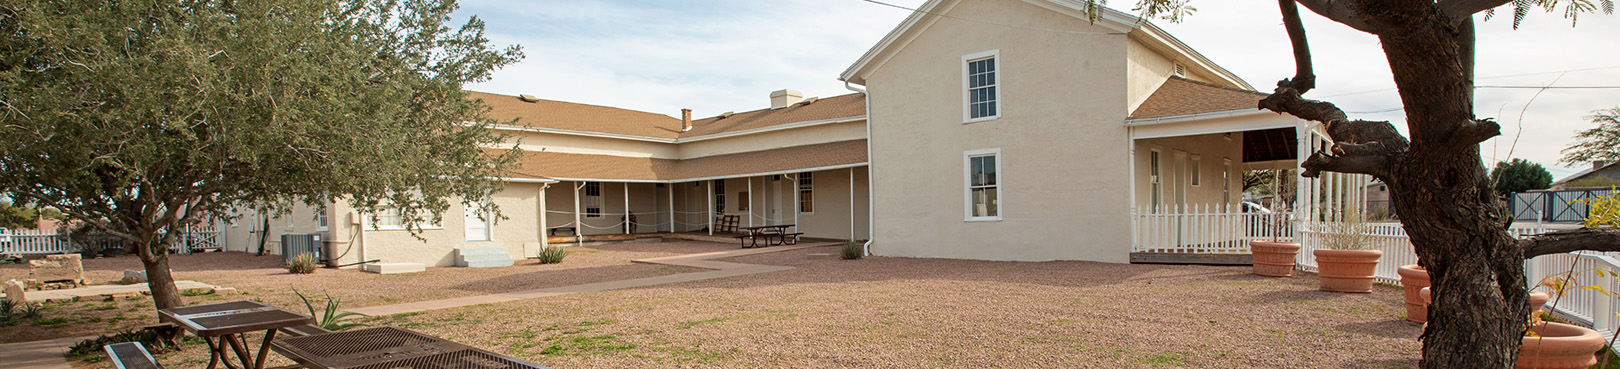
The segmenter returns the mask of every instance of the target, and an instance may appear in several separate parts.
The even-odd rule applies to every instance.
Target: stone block
[[[212,289],[214,294],[221,295],[236,295],[240,292],[235,288],[229,287],[216,287]]]
[[[123,273],[123,277],[120,281],[124,284],[129,284],[146,283],[147,279],[145,271],[129,270],[125,270]]]
[[[141,298],[141,293],[132,291],[130,292],[116,293],[105,295],[104,301],[114,301],[120,298],[127,299],[132,299]]]
[[[30,279],[46,282],[61,281],[71,281],[75,283],[83,283],[84,277],[81,254],[62,254],[60,255],[48,255],[45,259],[29,261],[30,267]]]
[[[425,271],[425,265],[421,263],[375,263],[361,266],[363,271],[368,272],[382,274],[396,274],[421,272]]]
[[[27,300],[26,297],[25,286],[23,282],[13,279],[4,283],[3,290],[5,294],[5,300],[13,301],[19,304],[26,304]]]

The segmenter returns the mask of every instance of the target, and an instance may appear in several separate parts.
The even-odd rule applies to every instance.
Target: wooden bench
[[[103,346],[107,353],[111,362],[119,369],[164,369],[146,349],[144,345],[138,342],[122,342]]]
[[[736,215],[720,215],[715,217],[715,231],[722,232],[737,232],[740,219],[740,216]]]
[[[803,233],[783,233],[785,234],[780,234],[781,238],[779,244],[796,245]]]
[[[560,230],[566,230],[572,234],[569,235],[578,235],[576,228],[571,226],[567,226],[563,227],[554,227],[549,229],[549,236],[557,236],[557,232]]]
[[[302,325],[282,328],[279,331],[289,337],[300,337],[328,333],[332,333],[332,331],[311,324]]]

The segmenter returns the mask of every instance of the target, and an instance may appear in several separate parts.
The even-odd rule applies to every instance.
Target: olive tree
[[[395,208],[408,220],[436,219],[453,198],[481,200],[500,187],[493,179],[513,163],[515,152],[494,156],[479,148],[501,142],[484,115],[489,109],[460,89],[463,83],[488,79],[492,70],[522,58],[517,47],[492,48],[476,17],[457,27],[448,26],[454,0],[394,1],[320,0],[237,1],[89,0],[15,0],[0,4],[0,143],[0,195],[59,210],[103,232],[134,243],[149,278],[156,309],[181,306],[165,253],[180,228],[245,207],[285,214],[295,203],[319,205],[339,199],[367,212]]]

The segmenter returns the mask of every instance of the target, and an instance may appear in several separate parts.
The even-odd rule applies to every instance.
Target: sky
[[[494,73],[492,79],[466,86],[471,90],[625,108],[679,117],[681,108],[693,108],[695,118],[769,107],[768,92],[791,87],[807,96],[829,97],[851,93],[837,77],[911,13],[907,11],[862,0],[615,0],[463,0],[455,23],[475,15],[484,22],[492,45],[521,45],[527,58]],[[1560,13],[1533,12],[1516,31],[1512,28],[1511,9],[1502,9],[1502,16],[1478,23],[1477,86],[1620,86],[1620,15],[1584,14],[1574,26]],[[1476,117],[1497,119],[1504,135],[1484,143],[1481,150],[1487,163],[1512,157],[1529,159],[1547,167],[1556,180],[1577,172],[1587,164],[1559,164],[1560,151],[1572,142],[1575,131],[1593,126],[1586,117],[1594,110],[1620,106],[1620,89],[1479,88],[1476,92]],[[1192,0],[1198,11],[1179,24],[1156,19],[1152,22],[1265,93],[1294,72],[1291,50],[1274,0]],[[1356,119],[1389,120],[1405,133],[1400,101],[1376,37],[1333,23],[1302,8],[1319,86],[1305,97],[1333,102]],[[881,0],[901,7],[916,8],[923,0]],[[1132,1],[1117,1],[1109,6],[1128,12]]]

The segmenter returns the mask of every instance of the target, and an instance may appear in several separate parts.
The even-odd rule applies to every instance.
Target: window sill
[[[1004,220],[999,215],[995,217],[975,217],[965,218],[963,222],[998,222]]]
[[[991,121],[1000,119],[1002,115],[998,115],[976,118],[968,119],[962,122],[964,125],[983,122]]]
[[[375,231],[403,231],[408,229],[403,226],[374,226],[369,229]],[[421,230],[441,230],[445,229],[441,226],[424,226],[418,228]]]

